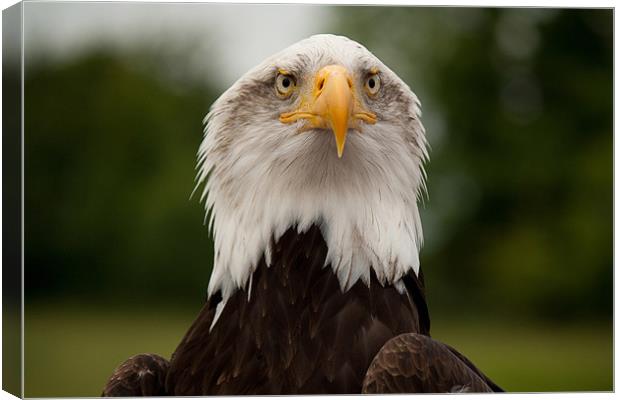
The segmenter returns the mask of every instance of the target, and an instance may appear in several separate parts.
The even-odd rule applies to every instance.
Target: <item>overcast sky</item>
[[[26,63],[30,56],[42,54],[49,57],[63,58],[97,45],[111,45],[122,49],[144,42],[151,44],[192,42],[192,47],[188,49],[185,59],[179,61],[208,66],[210,71],[218,71],[224,88],[249,69],[268,56],[301,39],[316,33],[324,33],[329,13],[325,7],[296,5],[254,5],[175,3],[99,3],[25,2],[24,16]]]

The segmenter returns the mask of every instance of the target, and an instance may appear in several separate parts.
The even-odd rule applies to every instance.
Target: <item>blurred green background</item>
[[[361,7],[95,3],[27,3],[25,7],[26,49],[25,115],[25,265],[25,396],[97,396],[116,365],[137,352],[154,352],[169,357],[204,301],[212,259],[212,244],[203,222],[204,212],[197,199],[189,197],[194,185],[195,155],[202,136],[201,122],[213,100],[243,72],[273,52],[314,32],[342,33],[364,44],[404,79],[421,98],[432,158],[427,166],[429,194],[421,210],[426,242],[421,254],[434,337],[459,349],[508,392],[612,390],[612,271],[613,14],[612,10]]]

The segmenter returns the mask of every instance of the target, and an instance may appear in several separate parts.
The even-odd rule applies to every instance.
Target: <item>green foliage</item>
[[[422,101],[432,158],[427,166],[429,195],[422,210],[426,241],[422,256],[432,316],[450,313],[568,319],[586,316],[612,318],[612,11],[608,10],[484,9],[367,7],[334,7],[331,20],[334,33],[343,33],[365,44],[409,83]],[[155,302],[199,304],[204,295],[212,261],[212,245],[203,222],[204,212],[196,197],[188,199],[194,187],[195,155],[202,136],[201,121],[218,93],[207,85],[183,77],[183,57],[139,51],[123,53],[100,47],[78,57],[59,62],[33,61],[26,72],[25,118],[26,148],[26,299],[72,296],[79,301]]]
[[[420,95],[431,148],[431,163],[427,166],[429,197],[422,217],[428,238],[422,256],[432,308],[528,314],[548,318],[567,318],[597,315],[612,316],[612,139],[613,16],[611,10],[489,9],[445,9],[370,7],[362,8],[339,8],[338,31],[357,39],[385,60]]]
[[[117,54],[108,51],[94,54],[60,65],[40,65],[27,72],[26,91],[26,230],[26,292],[28,299],[49,295],[116,298],[141,302],[143,297],[166,301],[192,301],[195,305],[203,298],[212,260],[212,245],[203,224],[204,213],[196,198],[190,199],[194,184],[195,155],[202,136],[201,121],[214,95],[201,85],[184,90],[136,67],[157,60],[139,59],[128,63]]]

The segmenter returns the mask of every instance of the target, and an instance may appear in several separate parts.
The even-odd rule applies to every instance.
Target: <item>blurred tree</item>
[[[448,308],[458,312],[520,313],[558,319],[581,316],[612,316],[612,230],[613,12],[609,10],[492,9],[443,9],[372,7],[342,7],[334,21],[335,30],[360,41],[396,70],[420,96],[432,152],[428,172],[429,199],[422,217],[428,238],[422,254],[432,308]]]
[[[410,84],[423,102],[424,120],[432,149],[428,172],[429,198],[422,213],[427,241],[422,254],[432,311],[479,314],[534,316],[551,318],[610,317],[612,306],[612,41],[613,16],[611,10],[588,10],[366,7],[333,7],[332,29],[363,43]],[[144,297],[165,302],[195,302],[204,295],[212,261],[212,244],[203,223],[204,212],[196,199],[188,200],[193,187],[195,155],[202,136],[201,121],[218,92],[184,73],[178,54],[159,54],[160,49],[124,53],[102,47],[75,59],[55,63],[38,60],[26,71],[25,120],[26,144],[26,295],[28,299],[59,296],[125,301]]]
[[[202,84],[184,85],[164,79],[165,75],[142,66],[160,65],[157,59],[146,54],[135,54],[129,59],[109,49],[104,49],[63,64],[38,63],[27,71],[25,84],[26,176],[25,204],[26,208],[26,293],[28,300],[43,296],[87,296],[88,300],[107,299],[126,301],[143,297],[166,302],[200,301],[206,289],[212,258],[212,245],[203,224],[203,211],[196,198],[189,200],[194,184],[195,155],[202,136],[201,121],[215,95]]]

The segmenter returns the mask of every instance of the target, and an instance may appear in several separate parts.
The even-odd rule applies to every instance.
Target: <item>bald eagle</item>
[[[103,396],[364,393],[446,392],[457,391],[502,391],[457,350],[430,338],[430,322],[418,253],[423,239],[417,200],[425,190],[424,162],[429,158],[418,98],[392,70],[360,44],[343,36],[316,35],[299,42],[273,56],[245,74],[215,102],[206,118],[205,136],[198,152],[198,179],[215,245],[213,268],[206,302],[169,361],[153,354],[140,354],[119,365],[103,390]]]

